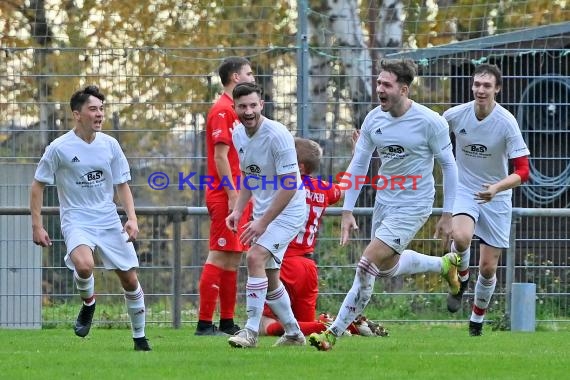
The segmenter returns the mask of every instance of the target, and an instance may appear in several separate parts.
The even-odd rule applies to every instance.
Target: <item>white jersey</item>
[[[459,190],[474,193],[483,189],[482,185],[486,183],[493,184],[508,176],[508,159],[529,155],[530,153],[520,131],[517,121],[509,111],[497,103],[491,113],[480,122],[475,115],[475,105],[472,101],[450,108],[444,112],[443,116],[448,122],[451,132],[455,134],[456,146],[456,159],[459,170]],[[510,198],[513,190],[510,189],[496,194],[495,199]]]
[[[246,176],[246,188],[252,191],[252,195],[254,199],[253,219],[258,219],[266,212],[274,198],[276,190],[283,186],[277,176],[292,173],[296,179],[296,193],[278,217],[291,218],[304,218],[306,213],[305,191],[301,186],[301,180],[293,136],[282,123],[264,118],[259,128],[251,138],[246,134],[244,125],[240,124],[235,128],[232,137],[235,148],[238,153],[242,175]],[[285,188],[289,188],[286,182]]]
[[[378,107],[372,110],[366,117],[362,125],[360,136],[355,147],[355,157],[347,171],[355,175],[362,175],[362,169],[367,170],[369,161],[374,149],[378,150],[381,163],[376,180],[376,201],[389,206],[432,206],[435,194],[433,171],[434,163],[434,157],[448,161],[453,161],[448,126],[444,119],[437,113],[422,105],[412,101],[411,107],[403,116],[395,117]],[[455,188],[455,182],[450,188]],[[452,202],[447,208],[452,208]],[[348,209],[354,205],[348,205]]]
[[[61,226],[63,230],[72,223],[76,227],[84,226],[108,228],[116,224],[119,219],[117,212],[116,205],[113,201],[114,193],[114,185],[127,182],[130,178],[130,169],[126,158],[117,140],[110,136],[100,132],[96,133],[95,138],[90,144],[78,137],[72,130],[52,141],[46,149],[39,163],[34,176],[37,181],[50,184],[56,183],[60,205]]]

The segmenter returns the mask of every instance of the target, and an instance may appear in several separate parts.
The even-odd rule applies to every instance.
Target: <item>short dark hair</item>
[[[254,83],[246,82],[241,82],[236,85],[232,92],[232,96],[234,100],[235,100],[243,96],[245,96],[249,95],[253,93],[257,93],[258,94],[260,98],[262,98],[263,92],[263,91],[260,86]]]
[[[82,107],[86,102],[91,95],[99,99],[103,102],[105,101],[105,97],[100,91],[98,87],[94,85],[89,85],[82,89],[75,92],[72,96],[70,100],[70,106],[72,111],[80,111]]]
[[[218,72],[222,85],[225,86],[230,83],[231,77],[234,73],[238,73],[242,68],[243,66],[247,65],[251,65],[250,61],[245,58],[241,57],[233,56],[234,57],[229,57],[225,59],[219,67]]]
[[[295,140],[295,147],[297,155],[297,160],[299,164],[304,164],[307,174],[310,174],[314,172],[319,168],[322,155],[322,150],[319,144],[313,140],[302,138],[297,137]]]
[[[418,71],[417,66],[413,60],[409,59],[382,59],[379,64],[380,71],[386,71],[391,73],[395,75],[397,82],[409,86],[411,85]]]
[[[484,74],[488,74],[494,76],[496,80],[496,86],[498,87],[502,87],[502,76],[501,71],[497,65],[493,64],[490,64],[484,63],[475,67],[475,68],[472,74],[472,79],[475,75]]]

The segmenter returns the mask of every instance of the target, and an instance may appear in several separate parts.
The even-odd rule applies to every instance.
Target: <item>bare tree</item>
[[[350,92],[352,115],[352,123],[355,128],[359,127],[371,106],[372,96],[372,62],[367,43],[365,42],[361,19],[358,10],[358,2],[354,0],[347,0],[341,1],[328,0],[311,5],[313,13],[309,19],[311,42],[321,47],[320,52],[311,54],[310,63],[310,94],[312,102],[312,107],[310,119],[310,127],[314,129],[326,129],[326,112],[330,86],[329,77],[333,63],[339,60],[344,77],[339,86],[346,82]],[[337,91],[342,90],[337,87]]]

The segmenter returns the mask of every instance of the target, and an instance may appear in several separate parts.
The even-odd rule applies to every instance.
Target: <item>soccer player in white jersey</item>
[[[74,128],[52,142],[46,149],[39,163],[31,186],[30,203],[34,243],[44,247],[51,246],[51,240],[42,223],[41,208],[43,204],[43,193],[46,184],[56,184],[60,205],[61,227],[67,250],[64,263],[73,271],[73,279],[83,301],[74,329],[77,336],[84,337],[89,333],[95,309],[94,264],[93,254],[95,247],[99,247],[100,256],[106,269],[115,271],[123,288],[126,305],[131,322],[134,349],[138,351],[151,351],[145,334],[145,309],[144,294],[137,277],[136,268],[139,264],[133,244],[139,232],[132,193],[127,182],[130,178],[130,169],[123,151],[115,139],[101,132],[104,118],[104,96],[96,86],[88,86],[72,95],[70,102],[74,123]],[[128,219],[123,228],[113,200],[114,185]]]
[[[480,242],[479,273],[475,287],[475,294],[469,326],[469,333],[473,336],[481,336],[484,317],[496,285],[496,272],[499,258],[502,250],[509,247],[509,241],[512,206],[512,189],[528,179],[529,175],[528,157],[530,153],[523,139],[517,122],[512,114],[496,102],[495,98],[502,85],[502,75],[497,65],[481,64],[474,69],[472,80],[473,101],[450,108],[444,112],[443,117],[447,120],[455,139],[456,159],[459,171],[458,190],[453,213],[453,239],[451,250],[458,253],[462,259],[459,269],[460,283],[460,293],[448,295],[447,305],[450,312],[456,312],[461,306],[462,295],[467,288],[469,276],[470,246],[473,235],[479,236]],[[514,172],[509,174],[508,169],[509,160],[513,164]]]
[[[380,105],[371,111],[364,120],[352,160],[341,182],[353,184],[346,190],[341,223],[341,246],[347,243],[351,229],[358,228],[352,212],[359,194],[360,186],[355,186],[356,177],[366,175],[373,151],[377,149],[381,159],[377,187],[372,224],[372,237],[357,265],[356,274],[352,287],[345,298],[333,324],[323,333],[309,335],[310,344],[320,350],[330,350],[338,337],[364,308],[370,300],[376,277],[387,277],[426,272],[440,273],[449,284],[452,292],[460,291],[456,268],[460,259],[456,253],[449,253],[442,257],[425,255],[405,248],[431,215],[435,193],[433,173],[434,157],[438,161],[443,171],[444,191],[443,214],[437,225],[436,234],[443,239],[443,245],[447,247],[451,232],[452,211],[457,181],[457,169],[453,155],[447,122],[435,112],[409,99],[410,87],[417,71],[416,65],[411,60],[381,60],[376,90]]]
[[[226,220],[228,228],[236,232],[241,215],[251,197],[254,203],[253,221],[245,225],[240,237],[243,244],[251,246],[246,255],[248,275],[246,286],[246,310],[248,318],[245,327],[227,340],[232,347],[252,348],[257,346],[260,323],[265,301],[284,326],[285,333],[274,345],[304,345],[306,342],[292,311],[289,297],[285,288],[279,278],[279,268],[288,245],[304,228],[307,218],[305,191],[301,185],[301,179],[293,137],[284,125],[261,115],[263,104],[261,88],[253,83],[240,83],[233,90],[234,107],[241,123],[235,129],[232,137],[234,145],[238,153],[242,175],[240,182],[241,187],[235,207]]]

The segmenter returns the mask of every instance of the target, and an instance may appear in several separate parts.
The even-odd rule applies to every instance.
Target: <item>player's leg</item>
[[[470,335],[475,336],[481,335],[483,323],[486,311],[490,302],[496,286],[496,273],[500,256],[503,250],[509,247],[510,226],[512,213],[512,207],[510,201],[494,201],[481,205],[480,217],[475,230],[475,235],[480,238],[480,250],[479,273],[475,287],[474,300],[470,320],[469,329]]]
[[[93,272],[94,264],[93,249],[94,251],[93,237],[89,232],[76,228],[63,229],[68,252],[64,259],[66,264],[73,272],[73,280],[83,302],[79,313],[75,323],[74,329],[76,336],[85,337],[89,333],[96,307],[95,298],[95,288]]]
[[[99,231],[98,240],[98,244],[101,254],[100,256],[105,268],[109,270],[114,270],[118,277],[122,287],[127,310],[131,323],[131,330],[134,343],[134,349],[138,351],[150,351],[151,349],[145,334],[146,316],[146,309],[143,290],[139,282],[136,269],[139,265],[138,258],[132,242],[127,242],[128,237],[126,233],[122,231],[122,227],[120,221],[115,228],[106,230]]]
[[[220,296],[220,317],[224,313],[226,326],[228,329],[230,321],[233,328],[233,315],[235,306],[237,290],[237,270],[241,261],[241,253],[242,247],[236,234],[229,230],[225,224],[225,218],[229,213],[227,202],[207,202],[210,219],[209,250],[207,258],[202,270],[199,283],[199,309],[198,322],[195,335],[199,336],[208,335],[227,335],[220,331],[213,323],[213,318],[217,303]]]
[[[256,243],[251,246],[246,255],[246,260],[248,271],[248,276],[246,284],[246,305],[247,319],[245,327],[228,339],[228,343],[233,347],[253,348],[257,346],[260,323],[268,289],[268,280],[265,268],[265,264],[270,258],[270,252],[264,247]]]
[[[458,293],[449,292],[447,298],[447,307],[449,312],[456,313],[461,307],[463,295],[468,288],[469,278],[470,246],[475,227],[475,220],[473,216],[466,214],[457,214],[453,216],[453,240],[451,246],[451,252],[455,252],[462,258],[458,270],[460,285]]]
[[[470,335],[477,336],[482,334],[482,328],[485,315],[496,286],[496,272],[500,256],[502,249],[488,245],[482,242],[480,245],[480,252],[479,273],[475,287],[474,297],[469,327]]]
[[[478,223],[481,206],[474,198],[472,194],[466,192],[458,191],[454,205],[453,222],[453,238],[451,246],[451,252],[457,253],[461,258],[461,262],[458,268],[458,273],[460,285],[459,292],[455,293],[449,292],[447,296],[447,309],[452,313],[456,312],[461,308],[463,295],[468,288],[469,280],[470,251],[471,243],[474,233],[476,224]]]
[[[146,338],[145,332],[146,318],[146,310],[144,298],[144,293],[138,279],[136,269],[133,268],[127,271],[117,270],[116,271],[124,291],[124,297],[131,324],[132,335],[134,343],[134,349],[137,351],[150,351],[151,349]]]
[[[461,259],[454,253],[447,254],[442,257],[423,254],[406,248],[431,215],[431,207],[417,206],[396,207],[378,206],[379,212],[384,216],[380,225],[374,232],[374,236],[391,248],[396,255],[385,256],[385,262],[378,262],[381,277],[391,277],[429,272],[440,273],[455,293],[459,290],[456,267]]]
[[[220,314],[219,329],[226,334],[232,335],[241,329],[234,321],[234,316],[237,299],[237,289],[238,273],[239,267],[242,261],[242,253],[246,251],[248,247],[243,246],[239,240],[239,236],[242,231],[245,224],[250,221],[252,210],[252,204],[250,201],[244,210],[239,225],[237,235],[230,231],[231,235],[227,238],[228,244],[228,248],[233,251],[231,255],[226,257],[226,261],[224,266],[220,284],[219,296],[220,302]],[[229,229],[225,228],[226,232]]]

